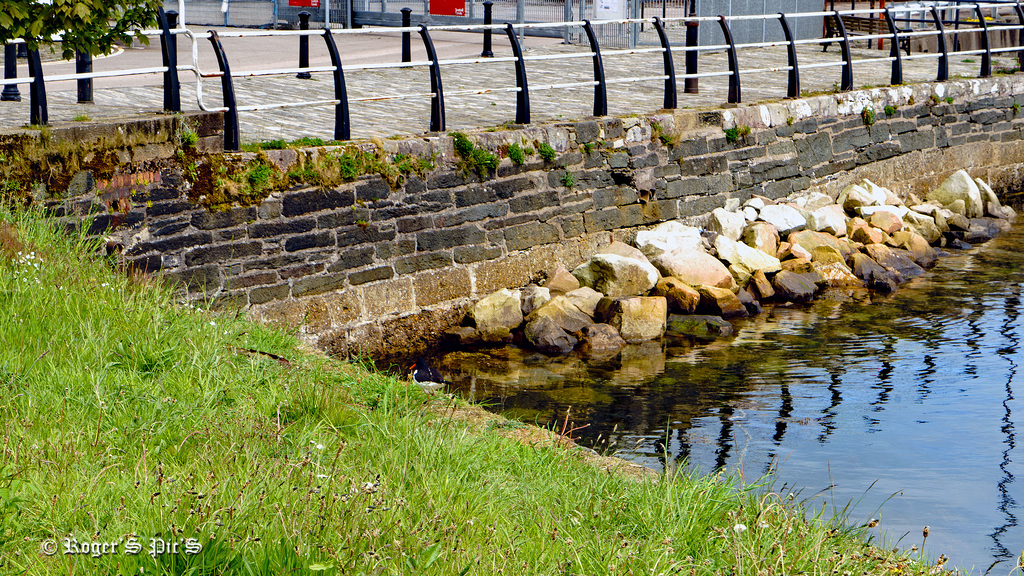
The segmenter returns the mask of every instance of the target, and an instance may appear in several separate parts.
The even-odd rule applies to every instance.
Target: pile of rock
[[[667,332],[703,336],[726,335],[733,330],[726,318],[760,313],[762,300],[808,302],[824,287],[864,287],[887,292],[934,265],[940,253],[933,246],[961,248],[987,240],[1009,225],[1016,212],[1002,204],[986,183],[959,170],[923,200],[911,194],[905,202],[885,188],[866,180],[847,187],[834,199],[817,191],[777,201],[759,197],[712,211],[705,230],[671,221],[638,233],[633,246],[614,241],[571,272],[559,266],[542,286],[531,285],[519,290],[503,289],[482,299],[469,312],[465,326],[448,331],[448,338],[458,344],[513,342],[517,338],[548,354],[566,354],[578,347],[585,354],[615,353],[627,343],[659,339]]]

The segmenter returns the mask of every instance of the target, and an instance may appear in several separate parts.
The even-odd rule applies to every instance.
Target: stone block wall
[[[1017,190],[1023,163],[1024,81],[1015,77],[872,90],[710,111],[679,110],[641,117],[588,119],[578,122],[470,134],[475,145],[497,151],[513,143],[535,148],[546,142],[558,152],[553,162],[532,155],[520,166],[505,158],[487,179],[459,171],[449,135],[380,142],[389,152],[433,156],[438,167],[424,178],[411,176],[396,190],[375,174],[327,191],[303,187],[274,195],[261,204],[212,213],[187,201],[180,174],[165,169],[162,184],[138,199],[117,233],[127,259],[140,268],[160,271],[193,295],[246,305],[255,317],[294,328],[313,345],[333,353],[379,356],[434,346],[442,330],[460,321],[471,302],[493,291],[537,281],[559,264],[572,268],[612,239],[628,240],[640,228],[675,218],[699,225],[710,210],[757,194],[775,198],[814,188],[836,196],[845,184],[867,177],[900,192],[925,192],[960,167],[989,180],[998,191]],[[865,106],[874,110],[874,121],[862,112]],[[273,160],[287,163],[284,151]],[[736,128],[735,142],[725,131]]]

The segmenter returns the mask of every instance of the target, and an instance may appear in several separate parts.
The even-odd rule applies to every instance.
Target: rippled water
[[[976,573],[1008,574],[1024,549],[1024,449],[1017,444],[1024,441],[1024,381],[1016,375],[1022,360],[1021,292],[1024,281],[1024,226],[1020,225],[986,245],[945,258],[928,276],[915,280],[890,297],[857,290],[834,291],[808,306],[777,306],[754,318],[735,322],[736,337],[708,343],[684,340],[633,346],[612,360],[554,359],[510,348],[481,353],[452,352],[439,361],[453,374],[460,393],[522,420],[550,426],[588,426],[574,433],[580,442],[654,467],[689,466],[707,472],[723,467],[751,481],[777,466],[776,484],[800,488],[804,497],[832,487],[823,498],[830,504],[855,503],[850,522],[882,519],[874,533],[890,545],[921,546],[923,525],[931,526],[924,553],[932,558],[948,554],[949,564]]]

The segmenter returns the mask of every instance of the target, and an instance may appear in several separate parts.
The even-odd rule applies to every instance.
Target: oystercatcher
[[[451,382],[446,381],[437,370],[429,365],[424,358],[420,357],[416,361],[414,365],[410,367],[412,371],[411,376],[412,380],[422,387],[426,392],[432,392],[451,384]]]

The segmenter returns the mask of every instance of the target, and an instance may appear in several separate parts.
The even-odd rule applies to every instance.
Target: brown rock
[[[673,276],[690,285],[708,285],[729,288],[734,285],[733,278],[726,266],[716,258],[702,251],[693,249],[680,249],[663,253],[653,258],[653,263],[664,277]]]
[[[812,253],[815,248],[824,245],[835,247],[844,257],[851,252],[850,251],[849,245],[845,240],[841,240],[829,234],[807,230],[790,234],[788,241],[794,245],[798,245],[805,249],[808,253]]]
[[[869,223],[874,227],[888,234],[892,234],[902,229],[903,223],[897,215],[892,212],[879,210],[874,213],[870,216]]]
[[[700,294],[689,285],[674,277],[662,278],[651,292],[652,296],[662,296],[666,298],[668,305],[668,309],[670,313],[691,314],[695,312],[700,301]]]
[[[868,245],[873,244],[881,244],[885,242],[886,234],[880,229],[869,226],[860,226],[855,228],[850,236],[852,240]]]
[[[791,272],[787,270],[783,270],[777,274],[773,280],[773,286],[776,292],[776,299],[781,301],[808,302],[812,299],[817,290],[816,278],[809,274],[803,274]]]
[[[833,261],[826,263],[814,263],[815,270],[823,279],[826,286],[833,287],[864,287],[865,283],[852,273],[850,268],[843,261]]]
[[[537,349],[547,354],[562,355],[570,353],[577,343],[577,339],[563,330],[549,317],[543,316],[525,324],[524,335],[528,341]]]
[[[775,256],[778,252],[780,237],[778,231],[775,226],[769,223],[760,221],[749,224],[743,231],[742,240],[746,245],[760,250],[771,256]]]
[[[918,276],[924,273],[924,270],[909,257],[908,252],[897,249],[891,249],[887,246],[879,244],[873,244],[865,247],[867,254],[875,261],[884,268],[897,274],[898,279],[902,280]]]
[[[572,334],[593,323],[592,318],[580,310],[565,295],[558,295],[526,317],[526,322],[531,322],[541,317],[548,317],[565,332]]]
[[[700,294],[701,298],[698,308],[699,313],[721,316],[727,318],[747,315],[746,309],[737,296],[729,289],[701,285],[695,287]]]
[[[597,307],[596,314],[597,319],[614,327],[626,342],[640,342],[659,338],[664,334],[667,314],[667,300],[663,297],[637,297],[616,298],[603,298]]]
[[[627,344],[614,327],[608,324],[600,323],[585,327],[580,332],[578,350],[586,356],[608,356],[617,353]]]
[[[782,262],[782,266],[783,270],[799,274],[813,273],[814,268],[810,260],[803,258],[793,258]]]
[[[551,292],[567,293],[580,287],[579,280],[563,266],[560,266],[551,274],[544,286]]]
[[[831,246],[823,246],[825,245],[816,247],[813,251],[811,259],[812,263],[824,265],[837,262],[845,264],[845,258],[837,249]]]
[[[851,266],[853,274],[865,282],[871,288],[886,293],[894,292],[897,288],[899,282],[897,276],[892,272],[885,269],[865,254],[857,252],[851,256]]]
[[[765,299],[769,299],[773,297],[775,293],[773,288],[766,276],[762,271],[756,271],[752,276],[748,288],[752,290],[754,296],[761,300]]]

